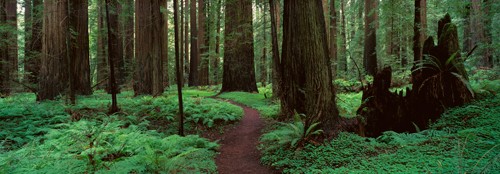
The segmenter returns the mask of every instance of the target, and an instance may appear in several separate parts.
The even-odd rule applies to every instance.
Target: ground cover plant
[[[262,145],[260,147],[264,153],[262,162],[280,169],[285,173],[493,173],[500,170],[500,149],[499,145],[500,131],[500,97],[495,94],[464,106],[448,110],[436,123],[432,124],[430,129],[414,133],[398,133],[389,131],[376,138],[367,138],[351,133],[341,133],[337,138],[318,144],[311,143],[299,148],[293,145],[294,138],[289,136],[275,136],[279,135],[293,135],[296,130],[285,128],[288,126],[278,126],[275,130],[265,134],[261,138]],[[283,142],[288,143],[280,146],[276,145]]]
[[[132,92],[123,90],[119,96],[121,111],[109,117],[106,113],[110,102],[110,96],[103,91],[97,91],[94,95],[78,98],[78,103],[73,106],[65,104],[64,100],[51,101],[37,103],[33,94],[19,94],[9,97],[0,99],[0,130],[0,173],[101,173],[189,173],[193,172],[210,173],[216,173],[216,168],[214,159],[218,148],[217,144],[197,135],[210,130],[221,131],[222,127],[240,120],[243,113],[242,108],[214,99],[204,97],[213,95],[213,92],[188,89],[185,96],[186,131],[193,135],[182,137],[175,135],[177,123],[177,102],[176,93],[167,92],[160,97],[142,96],[134,97]]]

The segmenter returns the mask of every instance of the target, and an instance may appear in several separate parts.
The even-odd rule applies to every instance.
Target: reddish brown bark
[[[225,29],[226,34],[224,46],[225,50],[224,52],[223,79],[221,92],[239,91],[252,92],[257,92],[254,65],[253,29],[252,20],[252,0],[226,0],[225,15],[226,22]]]
[[[61,0],[57,1],[44,1],[43,35],[42,38],[43,44],[41,62],[41,67],[39,81],[39,88],[37,100],[53,100],[67,88],[68,80],[69,79],[67,57],[68,59],[67,41],[68,31],[68,5],[66,0]]]
[[[90,81],[90,71],[89,54],[88,11],[88,0],[73,0],[68,2],[70,9],[70,16],[69,16],[71,36],[70,43],[70,51],[69,55],[71,60],[70,66],[72,78],[72,84],[71,84],[74,88],[74,92],[81,95],[89,95],[92,93]]]
[[[272,81],[273,97],[278,98],[281,96],[282,74],[282,67],[279,49],[278,35],[278,31],[280,24],[280,8],[279,1],[277,0],[269,0],[270,7],[271,23],[271,31],[272,53]]]
[[[137,45],[135,54],[136,60],[136,64],[134,84],[134,91],[136,95],[147,94],[156,96],[163,93],[164,86],[162,81],[163,79],[163,64],[161,55],[162,49],[162,33],[160,30],[163,28],[161,24],[162,19],[162,15],[160,11],[160,0],[152,0],[150,1],[135,1],[136,21],[136,45]]]
[[[169,1],[165,0],[160,0],[160,4],[163,10],[161,16],[162,14],[161,27],[162,25],[161,32],[162,37],[161,44],[161,54],[163,73],[163,84],[161,84],[165,87],[168,87],[170,83],[169,82],[169,76],[168,51],[168,13],[167,6],[168,8],[167,2]]]
[[[207,12],[206,5],[204,1],[205,0],[198,0],[198,42],[199,54],[198,54],[200,62],[199,69],[199,85],[204,86],[209,85],[209,66],[208,49],[209,45],[208,42],[208,38],[206,35],[207,31],[206,10]]]
[[[285,1],[284,10],[283,59],[282,58],[283,70],[283,89],[281,97],[283,117],[279,119],[288,119],[292,118],[295,112],[306,115],[306,119],[305,128],[316,122],[320,122],[322,128],[328,136],[334,132],[338,119],[338,112],[335,101],[335,90],[332,84],[331,70],[329,63],[329,54],[325,26],[324,17],[320,0],[310,1]]]
[[[365,0],[365,32],[364,55],[364,64],[363,64],[366,72],[370,75],[374,76],[376,74],[377,70],[377,65],[376,42],[376,35],[377,21],[378,11],[377,13],[378,5],[378,0]]]
[[[190,31],[191,39],[190,37],[191,42],[190,57],[190,65],[189,82],[189,86],[199,86],[200,83],[199,78],[199,67],[200,63],[199,50],[199,43],[198,45],[199,39],[197,38],[198,28],[197,18],[196,7],[196,0],[191,0],[190,5]]]

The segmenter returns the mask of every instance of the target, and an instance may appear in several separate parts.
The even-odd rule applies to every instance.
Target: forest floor
[[[225,133],[222,137],[221,142],[220,154],[217,156],[216,161],[218,172],[222,174],[229,173],[259,173],[263,174],[268,173],[279,173],[274,171],[268,167],[261,164],[260,159],[261,155],[257,147],[259,143],[259,138],[262,134],[261,131],[264,127],[264,123],[260,118],[258,111],[240,104],[230,101],[229,102],[244,109],[244,115],[238,125]]]

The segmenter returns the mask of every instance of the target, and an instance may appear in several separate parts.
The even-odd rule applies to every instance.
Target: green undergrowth
[[[27,144],[23,148],[0,155],[0,173],[161,173],[216,173],[216,167],[214,159],[218,145],[196,135],[181,137],[177,135],[167,136],[155,131],[143,130],[140,126],[132,125],[128,126],[116,116],[111,116],[98,121],[81,120],[77,122],[65,123],[56,125],[57,129],[52,129],[45,135],[46,140],[42,142],[34,142]]]
[[[214,95],[215,92],[187,89],[184,93],[185,123],[185,131],[194,136],[180,137],[173,135],[177,132],[178,122],[178,108],[177,93],[169,91],[158,97],[144,96],[133,97],[133,91],[123,91],[118,96],[118,103],[121,111],[111,116],[107,115],[111,96],[102,91],[96,91],[92,96],[78,96],[76,105],[72,106],[66,105],[64,100],[36,102],[34,94],[17,94],[0,100],[0,173],[112,173],[215,173],[214,157],[217,144],[196,136],[207,131],[222,131],[224,126],[237,121],[242,117],[243,111],[240,107],[214,99],[205,97]]]
[[[272,96],[269,91],[270,86],[265,88],[259,88],[259,93],[234,92],[223,93],[217,96],[217,97],[234,101],[255,109],[259,111],[259,112],[263,117],[270,118],[276,118],[279,112],[279,107],[280,107],[278,102],[274,101],[270,98]]]
[[[389,131],[377,138],[366,138],[350,133],[341,133],[338,138],[325,142],[321,145],[306,145],[303,149],[289,148],[292,146],[281,146],[271,150],[273,141],[260,140],[264,142],[260,147],[263,152],[262,163],[281,169],[286,173],[494,173],[500,170],[500,97],[496,96],[486,99],[474,102],[465,106],[452,109],[443,114],[441,119],[431,126],[431,129],[415,133],[398,133]],[[286,142],[287,135],[276,139],[282,142]],[[275,132],[264,134],[262,138],[268,137]],[[275,131],[284,131],[279,128]]]

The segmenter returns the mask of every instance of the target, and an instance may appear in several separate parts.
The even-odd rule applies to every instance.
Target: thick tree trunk
[[[67,49],[68,15],[68,5],[66,0],[52,1],[44,1],[44,9],[43,34],[42,39],[43,43],[40,74],[39,81],[39,91],[37,100],[53,100],[67,88],[69,76],[68,73],[67,55],[68,51]]]
[[[43,8],[42,0],[29,0],[26,2],[33,2],[31,6],[27,4],[26,5],[31,7],[31,12],[32,10],[31,16],[26,14],[26,17],[31,19],[27,23],[29,30],[27,30],[27,36],[29,36],[27,39],[25,49],[25,55],[26,55],[24,64],[25,72],[25,78],[27,78],[28,82],[33,84],[37,84],[39,75],[40,65],[40,59],[41,55],[40,54],[42,50],[42,34]],[[26,9],[27,13],[30,10]]]
[[[279,49],[278,34],[279,36],[278,31],[280,24],[280,9],[279,0],[269,0],[270,7],[271,25],[271,31],[272,53],[272,57],[273,55],[272,62],[272,83],[273,97],[276,98],[280,98],[281,94],[282,78],[282,72],[281,68],[282,68]]]
[[[474,45],[478,45],[480,49],[478,51],[481,58],[478,63],[478,66],[483,67],[489,68],[493,67],[493,57],[490,48],[488,48],[491,43],[491,39],[489,37],[488,25],[490,24],[488,15],[488,11],[489,7],[488,8],[487,1],[483,2],[482,0],[471,0],[472,12],[471,16],[472,20],[471,35],[472,33],[472,48]]]
[[[420,68],[416,65],[423,60],[423,48],[425,34],[425,30],[424,26],[426,22],[421,18],[426,18],[424,10],[426,7],[426,0],[415,0],[414,7],[415,5],[414,24],[414,30],[413,45],[414,65],[415,66],[411,69]],[[421,75],[421,71],[420,70],[418,71],[414,71],[412,74],[412,79],[414,84]]]
[[[161,54],[162,50],[162,40],[161,42],[162,34],[161,29],[163,28],[161,24],[162,18],[159,0],[153,0],[149,1],[135,1],[136,15],[136,45],[137,45],[135,54],[136,60],[136,70],[134,86],[135,95],[148,94],[156,96],[163,94],[163,84],[162,80],[163,74],[163,66]]]
[[[116,81],[117,85],[121,85],[125,83],[125,65],[123,57],[123,44],[122,37],[121,33],[122,33],[120,25],[119,16],[121,9],[121,4],[116,0],[109,0],[109,20],[108,24],[110,29],[108,36],[109,42],[112,42],[111,46],[114,48],[109,48],[109,56],[113,59],[115,66],[115,71]]]
[[[365,32],[364,55],[364,67],[366,71],[368,74],[373,76],[376,74],[377,70],[377,65],[376,42],[376,37],[377,17],[378,1],[376,0],[365,0]]]
[[[330,30],[330,40],[329,38],[330,44],[330,54],[332,73],[332,78],[335,79],[337,75],[337,60],[338,62],[337,49],[337,11],[335,7],[335,0],[331,0],[330,5],[330,21],[331,25]]]
[[[331,71],[329,64],[329,54],[325,26],[324,17],[320,0],[308,1],[285,1],[283,55],[283,95],[281,97],[283,115],[281,119],[289,119],[293,117],[294,112],[306,115],[306,127],[316,122],[321,122],[321,128],[327,133],[327,136],[332,135],[335,131],[338,119],[338,112],[335,101],[335,91],[332,84]]]
[[[223,81],[221,92],[239,91],[252,92],[257,92],[254,65],[254,56],[252,14],[252,0],[226,0],[225,9],[226,10],[225,15],[226,22],[225,29],[226,34],[224,46],[225,50],[224,52]]]
[[[105,5],[104,0],[98,0],[98,16],[97,39],[97,58],[96,56],[97,62],[97,84],[98,82],[97,88],[100,89],[104,89],[107,87],[107,83],[102,83],[108,79],[108,66],[107,59],[108,55],[107,42],[108,44],[107,38],[108,40],[106,28],[107,26],[105,18]]]
[[[121,31],[123,32],[123,40],[124,46],[123,44],[124,53],[123,57],[124,63],[124,69],[123,74],[122,74],[125,79],[126,80],[122,83],[129,83],[132,78],[133,67],[134,57],[134,1],[132,0],[124,0],[124,4],[123,4],[121,13],[123,21],[121,21],[121,25],[122,27]]]
[[[425,30],[422,17],[426,17],[422,15],[425,8],[425,0],[415,0],[415,6],[414,25],[414,29],[413,46],[414,62],[420,61],[423,57],[422,52],[422,45],[424,42],[424,32]]]
[[[204,1],[205,0],[198,0],[198,20],[199,18],[198,25],[198,42],[199,54],[198,54],[200,62],[199,71],[199,85],[204,86],[209,85],[209,68],[208,47],[209,47],[208,42],[208,37],[206,37],[207,30],[206,11],[206,5]]]
[[[72,76],[74,89],[77,94],[86,95],[90,95],[92,92],[91,88],[90,75],[89,51],[88,22],[88,0],[71,0],[73,1],[68,1],[70,9],[70,16],[69,16],[71,36],[70,43],[70,56],[71,62],[70,67],[73,71]]]
[[[190,9],[190,30],[191,38],[190,65],[189,82],[189,86],[199,86],[200,83],[199,78],[199,69],[200,61],[198,43],[199,39],[197,37],[198,32],[197,31],[198,27],[197,22],[196,4],[196,0],[191,0]]]
[[[7,23],[10,27],[11,31],[7,33],[8,54],[9,58],[10,66],[10,73],[11,79],[16,81],[19,79],[18,74],[18,68],[19,64],[18,57],[18,45],[17,38],[18,40],[17,27],[17,1],[15,0],[6,0],[6,7]]]
[[[222,0],[218,0],[217,5],[215,9],[217,10],[216,14],[218,15],[214,16],[215,17],[216,23],[214,27],[216,28],[215,41],[214,49],[215,53],[212,60],[211,59],[212,67],[213,80],[212,84],[215,85],[220,84],[220,70],[219,72],[220,66],[220,42],[221,28],[221,24],[222,12],[221,14],[222,8]]]
[[[160,0],[160,4],[163,9],[165,9],[166,10],[162,11],[162,16],[161,27],[162,25],[161,32],[162,38],[161,42],[162,46],[161,47],[161,55],[163,70],[163,75],[162,79],[164,88],[169,86],[170,85],[169,80],[169,75],[168,52],[168,31],[169,33],[168,26],[168,9],[167,11],[168,5],[168,1],[166,0]]]
[[[11,80],[10,73],[9,58],[8,54],[7,37],[7,31],[0,31],[0,96],[6,95],[10,93],[10,78]],[[7,25],[6,4],[5,0],[0,0],[0,25]]]

